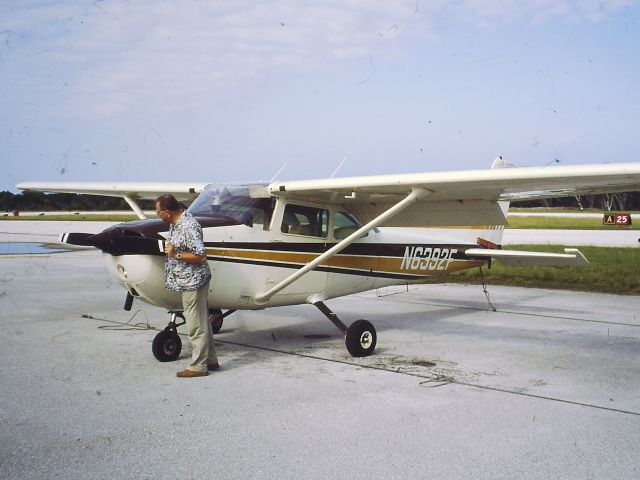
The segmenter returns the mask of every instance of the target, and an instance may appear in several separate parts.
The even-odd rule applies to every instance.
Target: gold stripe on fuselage
[[[405,261],[404,257],[393,256],[377,256],[342,254],[337,254],[319,266],[337,269],[344,269],[345,275],[352,271],[359,274],[373,273],[401,274],[423,276],[430,276],[439,275],[481,266],[485,263],[479,260],[469,260],[453,259],[440,269],[430,268],[428,262],[413,262],[413,265]],[[301,267],[317,258],[321,253],[298,252],[292,251],[275,251],[267,250],[230,248],[226,249],[218,248],[207,248],[207,255],[221,259],[260,263],[273,263],[288,266],[294,265]]]

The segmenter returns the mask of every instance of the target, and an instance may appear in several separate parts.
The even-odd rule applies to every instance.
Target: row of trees
[[[585,195],[570,197],[565,197],[514,202],[510,205],[514,207],[530,208],[541,207],[549,207],[573,209],[579,210],[588,209],[593,209],[605,211],[616,211],[621,212],[633,210],[640,210],[640,192],[620,192],[616,193],[611,193],[591,195]]]
[[[47,194],[29,191],[17,194],[5,191],[0,193],[0,207],[2,211],[9,212],[15,209],[29,211],[89,211],[112,210],[129,210],[128,204],[121,197],[112,197],[74,194]],[[640,210],[640,192],[626,192],[620,193],[589,195],[549,199],[543,199],[520,202],[512,202],[513,207],[561,207],[579,210],[584,209],[597,209],[605,211],[617,211]],[[153,201],[141,201],[142,208],[153,209]]]

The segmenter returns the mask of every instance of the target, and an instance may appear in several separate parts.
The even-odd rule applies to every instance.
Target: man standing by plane
[[[163,221],[170,224],[168,240],[165,244],[165,288],[182,293],[183,310],[188,331],[188,336],[192,346],[192,363],[184,370],[177,372],[177,377],[186,378],[207,376],[209,370],[215,370],[219,368],[211,326],[208,317],[208,309],[207,298],[211,273],[208,265],[203,238],[202,228],[191,214],[182,210],[175,197],[169,194],[158,197],[155,204],[156,213]]]

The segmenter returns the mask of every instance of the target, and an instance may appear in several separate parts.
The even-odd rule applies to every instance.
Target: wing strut
[[[124,199],[133,210],[135,212],[139,219],[145,219],[147,218],[143,211],[137,203],[130,196],[126,195],[121,195]]]
[[[324,253],[267,291],[255,296],[253,302],[259,305],[266,303],[271,297],[285,288],[319,265],[335,255],[354,242],[369,231],[395,215],[431,192],[425,189],[413,187],[411,193],[402,200],[335,245]]]

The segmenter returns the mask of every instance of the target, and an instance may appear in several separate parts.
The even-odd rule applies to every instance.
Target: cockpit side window
[[[337,211],[334,216],[333,232],[335,240],[341,240],[346,238],[353,233],[358,230],[361,226],[360,224],[354,217],[347,213]]]
[[[328,210],[319,208],[292,204],[287,204],[284,211],[283,220],[281,227],[281,231],[288,234],[326,238],[328,230]]]
[[[212,185],[208,185],[188,210],[195,216],[212,217],[231,217],[248,226],[265,230],[269,229],[275,202],[273,198],[252,198],[247,187],[219,187]]]

